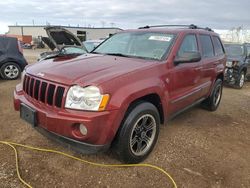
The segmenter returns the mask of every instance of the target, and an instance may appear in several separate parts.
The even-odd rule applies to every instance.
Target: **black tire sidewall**
[[[222,80],[221,79],[217,79],[213,85],[212,91],[209,97],[202,102],[202,107],[207,110],[212,111],[218,110],[217,109],[221,101],[222,96],[223,88]],[[221,89],[221,93],[220,100],[217,105],[215,105],[214,100],[216,88],[220,85]]]
[[[214,111],[217,109],[221,101],[222,97],[222,91],[223,89],[222,80],[218,79],[218,81],[217,79],[214,85],[213,92],[211,98],[211,109]],[[218,87],[221,87],[220,92],[220,98],[218,104],[216,105],[214,101],[216,91]]]
[[[1,67],[0,70],[0,74],[1,78],[8,80],[14,80],[19,78],[21,74],[21,70],[19,65],[17,63],[13,62],[6,62],[8,63],[4,63]],[[14,78],[10,78],[5,75],[4,70],[8,65],[14,65],[18,70],[19,71],[18,76]]]
[[[157,141],[159,133],[160,118],[159,115],[157,108],[152,104],[147,102],[143,102],[130,111],[130,112],[125,118],[120,128],[117,139],[116,149],[115,149],[120,159],[126,163],[138,163],[142,161],[150,154],[154,147]],[[141,156],[137,156],[132,153],[130,146],[130,136],[134,125],[139,118],[145,114],[149,114],[153,116],[155,118],[156,124],[156,131],[154,140],[150,148],[145,154]]]

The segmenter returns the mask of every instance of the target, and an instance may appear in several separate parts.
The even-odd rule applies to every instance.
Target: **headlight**
[[[72,86],[69,90],[67,94],[65,106],[66,108],[82,110],[95,111],[103,111],[105,108],[107,104],[109,99],[109,95],[108,94],[104,95],[101,94],[99,88],[94,86],[89,86],[84,88],[76,85],[77,86]]]
[[[21,82],[25,81],[24,80],[24,79],[26,72],[24,69],[21,75]]]
[[[232,64],[232,66],[238,66],[239,62],[240,61],[233,61]]]
[[[21,75],[21,84],[23,88],[23,86],[24,79],[26,72],[24,69]]]
[[[227,67],[232,67],[233,65],[234,64],[230,61],[227,61],[226,64]]]

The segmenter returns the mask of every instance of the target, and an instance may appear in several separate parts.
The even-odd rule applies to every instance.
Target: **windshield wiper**
[[[102,53],[96,52],[92,52],[90,53],[97,54],[109,55],[116,56],[124,57],[135,58],[145,59],[152,60],[160,60],[156,58],[146,57],[138,56],[128,55],[120,53]]]
[[[88,53],[95,54],[101,54],[101,53],[93,51],[91,51]]]
[[[119,53],[105,53],[105,55],[110,55],[124,57],[132,57],[130,56],[125,54]]]

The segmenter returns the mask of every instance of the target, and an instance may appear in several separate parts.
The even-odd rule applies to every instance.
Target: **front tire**
[[[218,107],[220,103],[222,95],[223,86],[222,81],[221,79],[217,79],[215,82],[211,95],[204,101],[203,100],[202,106],[206,109],[210,111],[214,111],[217,110]]]
[[[147,102],[138,103],[134,108],[130,109],[122,123],[117,135],[114,145],[114,148],[120,160],[126,163],[138,163],[142,161],[150,154],[154,147],[158,138],[159,131],[160,119],[159,113],[157,109],[153,104]]]
[[[17,64],[13,62],[8,62],[4,64],[3,64],[1,68],[0,69],[0,73],[2,78],[8,80],[14,80],[18,78],[19,76],[20,78],[21,70],[18,64]]]

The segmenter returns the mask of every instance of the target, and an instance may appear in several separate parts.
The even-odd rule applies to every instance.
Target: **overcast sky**
[[[115,26],[123,29],[130,28],[135,28],[140,26],[158,24],[188,24],[192,23],[203,26],[207,26],[216,29],[229,29],[233,27],[237,27],[242,25],[245,27],[250,28],[250,0],[208,0],[204,1],[200,0],[87,0],[78,1],[74,0],[69,0],[65,1],[61,0],[35,0],[31,1],[25,0],[0,0],[0,7],[1,12],[0,21],[0,34],[8,31],[8,25],[32,25],[34,20],[34,25],[43,25],[47,22],[53,25],[60,25],[83,26],[100,27],[104,26],[106,27]]]

